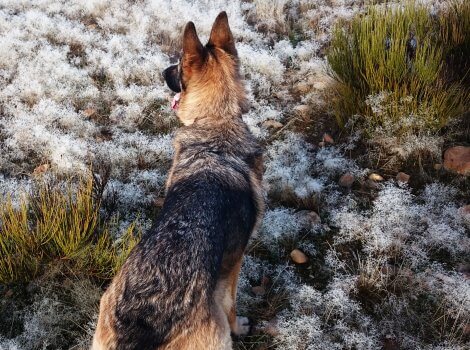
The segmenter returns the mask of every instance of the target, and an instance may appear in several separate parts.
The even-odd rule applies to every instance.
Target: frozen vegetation
[[[468,180],[448,181],[444,178],[428,179],[416,186],[396,181],[389,167],[384,181],[369,181],[370,168],[358,146],[362,131],[354,130],[339,143],[322,139],[323,132],[331,132],[332,113],[328,99],[332,85],[325,53],[333,26],[340,20],[348,20],[363,7],[364,1],[342,0],[254,0],[250,1],[118,0],[0,0],[0,197],[11,196],[14,203],[39,180],[52,176],[60,181],[109,168],[109,180],[104,193],[104,210],[122,218],[124,224],[136,219],[145,230],[157,210],[172,157],[171,137],[178,123],[168,104],[170,93],[160,75],[179,51],[182,28],[187,21],[194,21],[203,41],[207,38],[214,18],[222,10],[228,11],[252,108],[243,118],[265,147],[265,182],[267,210],[258,234],[253,238],[245,258],[239,286],[239,309],[254,321],[253,335],[235,341],[237,349],[432,349],[467,349],[470,336],[470,210],[461,209],[469,202]],[[77,276],[64,276],[59,267],[23,286],[0,286],[0,350],[55,349],[86,349],[93,333],[103,283]],[[443,139],[434,135],[409,136],[398,152],[402,160],[422,148],[440,158]],[[398,146],[388,131],[395,126],[382,129],[380,147],[370,152],[381,154],[380,149]],[[310,262],[302,265],[294,264],[289,255],[295,247],[306,253]],[[367,97],[373,113],[380,113],[385,94]],[[421,1],[434,13],[446,5],[445,1]],[[339,180],[346,173],[354,179],[354,185],[344,187]],[[394,157],[389,164],[398,164]]]

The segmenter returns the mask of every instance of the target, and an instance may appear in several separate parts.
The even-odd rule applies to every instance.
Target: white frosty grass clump
[[[295,239],[301,230],[307,229],[312,230],[312,225],[307,216],[295,213],[293,209],[280,207],[271,210],[267,210],[264,215],[261,230],[263,236],[263,240],[268,241],[273,240],[277,241],[283,238],[288,238]]]
[[[287,131],[285,136],[282,140],[277,140],[267,147],[265,154],[265,171],[264,178],[269,194],[287,197],[290,193],[299,198],[304,199],[320,194],[336,186],[330,182],[345,173],[350,173],[356,176],[362,176],[367,173],[367,169],[360,169],[354,161],[345,157],[343,148],[332,146],[314,149],[312,145],[306,142],[300,135]]]
[[[421,107],[415,114],[409,112],[409,104],[413,102],[413,96],[408,96],[403,98],[399,101],[393,101],[392,93],[385,91],[367,97],[365,103],[371,108],[372,112],[377,119],[381,121],[381,125],[374,128],[372,132],[371,142],[377,146],[384,152],[390,156],[389,160],[390,164],[408,159],[413,156],[426,154],[438,159],[441,155],[444,141],[442,137],[437,136],[436,133],[431,131],[432,127],[436,128],[440,122],[436,119],[430,119],[435,113],[427,107]],[[396,123],[396,118],[391,118],[390,113],[398,114],[400,122]]]
[[[332,223],[340,229],[336,240],[337,244],[358,240],[364,244],[364,251],[371,256],[391,257],[397,254],[405,256],[409,264],[414,267],[422,266],[428,262],[428,253],[442,251],[453,257],[457,257],[470,249],[470,240],[467,235],[464,220],[453,198],[456,194],[456,190],[448,186],[436,183],[428,185],[420,196],[415,197],[408,187],[400,187],[392,183],[387,183],[381,190],[370,211],[360,211],[354,205],[354,201],[333,212]]]
[[[465,255],[470,248],[470,240],[465,220],[460,211],[456,197],[458,193],[454,187],[437,183],[428,184],[419,195],[413,195],[410,188],[389,182],[383,185],[370,210],[360,210],[352,198],[341,207],[332,211],[331,224],[339,229],[333,244],[326,257],[326,262],[336,271],[358,279],[357,283],[363,291],[368,290],[372,293],[385,293],[388,299],[376,304],[374,312],[379,315],[383,330],[381,335],[394,334],[393,338],[404,338],[402,343],[408,349],[420,343],[412,329],[436,327],[446,329],[439,339],[444,343],[449,342],[458,348],[458,339],[465,332],[464,328],[470,317],[470,289],[462,274],[448,269],[446,265],[459,263],[465,265]],[[359,241],[361,248],[355,252],[355,261],[342,259],[346,246],[357,245]],[[417,301],[424,302],[427,306],[423,309]]]
[[[143,165],[146,170],[166,172],[171,154],[169,141],[172,135],[163,135],[161,139],[146,135],[141,129],[145,108],[156,101],[166,101],[168,92],[161,79],[161,71],[169,65],[169,56],[178,50],[182,27],[189,20],[194,21],[203,40],[207,40],[213,20],[221,8],[229,12],[232,31],[240,42],[238,46],[243,68],[247,76],[247,85],[257,92],[255,107],[256,113],[245,118],[259,137],[266,137],[266,130],[259,126],[266,119],[279,120],[284,115],[281,109],[272,107],[263,99],[282,84],[285,67],[281,60],[283,49],[273,50],[262,35],[246,24],[244,13],[248,10],[245,3],[234,1],[198,2],[176,1],[153,1],[130,4],[126,1],[96,1],[92,2],[70,1],[66,4],[48,0],[39,2],[21,1],[5,1],[0,12],[0,71],[2,112],[0,118],[0,168],[7,174],[27,174],[40,164],[49,164],[52,170],[60,174],[74,175],[88,170],[90,163],[104,160],[111,165],[114,180],[130,186],[128,175]],[[136,189],[136,198],[141,197],[141,187]],[[171,113],[166,105],[160,114]],[[91,116],[85,111],[95,111]]]
[[[257,308],[263,308],[263,298],[253,293],[252,287],[261,285],[264,277],[270,279],[269,293],[290,295],[295,290],[298,284],[298,278],[293,271],[292,267],[286,264],[280,264],[274,265],[263,260],[252,256],[246,255],[243,260],[243,264],[239,278],[237,297],[237,309],[239,313],[251,314]]]
[[[280,334],[274,338],[279,348],[296,350],[309,349],[355,349],[375,349],[379,347],[378,331],[374,328],[372,320],[363,313],[359,304],[348,296],[351,288],[355,285],[355,281],[343,278],[342,280],[333,280],[325,292],[320,292],[307,285],[297,285],[297,291],[292,293],[290,301],[290,308],[280,315],[277,325]]]
[[[0,199],[4,198],[9,195],[14,201],[20,200],[19,199],[16,192],[20,186],[26,193],[30,190],[31,185],[31,181],[29,179],[25,179],[20,181],[14,178],[6,177],[0,173]]]
[[[257,138],[261,139],[265,139],[269,134],[267,130],[262,123],[268,120],[279,121],[283,118],[283,112],[276,109],[269,105],[263,105],[253,101],[251,110],[247,113],[243,115],[243,119],[250,129],[250,130]]]
[[[239,54],[240,60],[244,71],[250,75],[251,88],[259,97],[264,98],[269,97],[270,94],[276,90],[283,80],[284,66],[278,57],[269,50],[255,49],[251,46],[246,44],[237,45],[237,50]]]
[[[319,175],[333,177],[348,172],[352,174],[360,176],[367,172],[367,169],[360,169],[353,160],[346,158],[342,149],[337,147],[323,147],[318,150],[315,155],[314,159],[317,171]]]
[[[101,294],[101,289],[89,281],[80,280],[67,280],[60,283],[51,282],[39,287],[40,291],[35,297],[32,303],[23,309],[14,310],[12,315],[4,315],[4,321],[9,317],[11,322],[17,322],[17,318],[24,319],[24,332],[14,338],[8,339],[0,337],[0,350],[23,350],[52,348],[60,350],[67,339],[72,339],[73,346],[79,349],[88,349],[91,345],[90,341],[97,319],[96,310]]]
[[[313,158],[311,145],[305,142],[300,135],[289,132],[283,140],[274,141],[267,149],[265,155],[265,171],[264,178],[265,182],[268,186],[268,191],[273,192],[278,192],[289,191],[302,198],[318,193],[323,189],[324,185],[322,182],[310,176]]]

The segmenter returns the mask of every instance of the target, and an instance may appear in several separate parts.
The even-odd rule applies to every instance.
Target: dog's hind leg
[[[238,280],[243,257],[241,254],[236,260],[232,267],[228,271],[224,278],[219,281],[216,292],[216,296],[227,317],[231,331],[235,335],[244,335],[248,333],[250,329],[249,321],[248,318],[237,316],[236,309],[236,299]]]
[[[186,330],[175,337],[166,344],[157,350],[232,350],[232,340],[230,336],[230,327],[224,311],[221,306],[218,300],[214,299],[212,304],[210,307],[210,318],[202,320],[199,324],[195,325],[192,329]]]
[[[115,342],[116,336],[114,330],[112,326],[115,321],[113,315],[114,307],[113,302],[114,300],[113,289],[109,287],[109,290],[104,293],[100,302],[100,309],[98,321],[96,330],[93,339],[91,350],[110,350],[115,348]]]

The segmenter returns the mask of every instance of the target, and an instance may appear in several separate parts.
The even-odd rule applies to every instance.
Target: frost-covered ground
[[[168,103],[169,93],[160,75],[179,51],[181,31],[187,21],[193,20],[203,41],[207,39],[214,18],[222,10],[228,11],[253,109],[243,117],[255,135],[266,145],[265,178],[268,207],[259,235],[252,241],[240,280],[239,311],[255,320],[255,335],[237,342],[240,349],[270,346],[280,349],[463,349],[469,338],[470,317],[469,252],[470,216],[460,209],[465,204],[457,188],[435,181],[416,191],[393,180],[372,184],[366,181],[370,171],[348,157],[355,141],[321,147],[308,141],[329,130],[314,115],[328,115],[328,79],[324,51],[334,22],[349,18],[363,6],[363,1],[331,0],[176,1],[72,0],[0,0],[0,194],[22,192],[40,172],[69,176],[88,173],[92,165],[103,164],[112,170],[107,192],[114,194],[121,217],[148,222],[148,216],[161,194],[172,156],[171,139],[177,123]],[[73,334],[83,333],[73,348],[84,348],[91,336],[99,291],[90,284],[76,283],[66,304],[45,288],[20,316],[22,331],[11,335],[5,325],[0,326],[0,349],[54,349],[70,347],[60,343],[64,333],[63,324],[73,324],[75,315],[87,314],[89,324],[74,327]],[[310,262],[301,267],[292,263],[288,253],[297,247],[309,256]],[[338,179],[347,172],[355,176],[357,191],[338,186]],[[363,184],[370,195],[364,200]]]

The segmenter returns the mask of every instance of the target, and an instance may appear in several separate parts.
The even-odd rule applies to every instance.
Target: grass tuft
[[[110,232],[110,227],[117,223],[103,221],[100,216],[100,199],[94,195],[94,187],[92,179],[80,181],[76,187],[69,183],[64,187],[42,184],[31,194],[25,194],[17,205],[10,196],[0,202],[0,283],[10,283],[27,281],[39,275],[53,261],[62,260],[76,274],[103,279],[111,278],[121,265],[140,237],[135,223],[130,224],[119,241],[115,244]]]
[[[394,136],[400,136],[407,133],[437,132],[463,113],[468,109],[469,93],[460,80],[451,79],[448,55],[459,56],[469,48],[465,33],[468,28],[468,18],[462,19],[461,11],[468,13],[468,3],[456,1],[452,10],[442,13],[438,18],[432,16],[427,8],[414,2],[409,2],[401,6],[371,6],[364,14],[356,15],[348,25],[341,23],[334,30],[328,57],[333,76],[337,81],[339,97],[334,103],[334,107],[337,121],[340,126],[345,126],[351,116],[359,114],[364,117],[365,131],[370,134],[378,128],[386,128],[390,125],[394,125],[393,132]],[[369,100],[384,97],[387,101],[378,101],[387,108],[374,109],[374,104]],[[402,123],[403,117],[408,119],[406,123]]]

